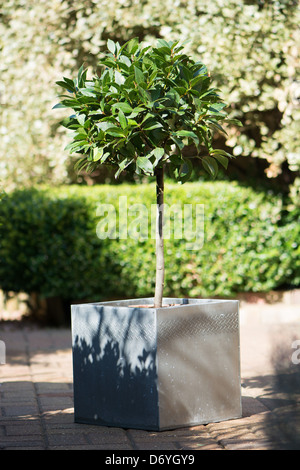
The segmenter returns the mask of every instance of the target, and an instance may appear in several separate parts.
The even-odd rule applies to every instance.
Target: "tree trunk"
[[[162,306],[163,291],[164,285],[164,251],[163,228],[164,206],[164,169],[159,167],[156,171],[156,206],[157,210],[156,215],[156,278],[155,291],[154,306],[157,308]]]

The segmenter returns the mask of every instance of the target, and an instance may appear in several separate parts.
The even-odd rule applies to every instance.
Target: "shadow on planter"
[[[146,422],[155,428],[158,424],[158,409],[156,357],[155,349],[147,340],[143,334],[143,328],[139,327],[136,317],[139,315],[134,308],[124,338],[117,338],[118,330],[114,321],[110,321],[103,313],[98,316],[98,325],[95,324],[95,319],[91,311],[89,317],[89,333],[85,332],[85,339],[76,335],[73,341],[74,402],[75,406],[75,421],[83,423],[120,426],[127,422],[129,427],[133,425],[143,428]],[[112,316],[116,322],[125,322],[117,308],[113,310]],[[140,343],[144,342],[145,347],[140,348],[132,331],[140,335]]]
[[[137,307],[136,301],[121,301],[72,305],[72,331],[75,422],[82,423],[152,430],[156,431],[241,417],[239,351],[238,301],[198,300],[185,302],[181,299],[168,299],[176,302],[169,308],[151,308],[148,299],[139,299],[141,304],[147,303],[149,308]]]

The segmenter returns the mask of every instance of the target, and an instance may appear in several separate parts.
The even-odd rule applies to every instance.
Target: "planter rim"
[[[147,297],[143,298],[139,298],[119,300],[92,302],[81,303],[72,305],[79,307],[89,305],[111,307],[139,309],[148,309],[150,308],[156,310],[168,310],[176,308],[183,306],[188,308],[197,305],[203,305],[225,303],[232,303],[236,305],[239,304],[239,300],[229,299],[201,299],[169,297],[164,297],[162,307],[154,307],[154,297]]]

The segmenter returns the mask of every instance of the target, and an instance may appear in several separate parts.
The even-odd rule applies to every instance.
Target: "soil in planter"
[[[154,304],[152,305],[146,304],[148,305],[129,305],[130,308],[155,308]],[[162,308],[171,307],[178,305],[181,305],[179,304],[169,304],[167,305],[162,305]]]

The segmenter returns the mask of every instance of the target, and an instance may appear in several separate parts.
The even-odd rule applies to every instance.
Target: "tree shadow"
[[[291,359],[292,352],[291,345],[278,345],[274,348],[273,359],[274,372],[273,383],[274,396],[270,396],[272,411],[266,418],[266,431],[272,443],[274,449],[293,450],[300,450],[300,364],[294,364]]]
[[[142,429],[158,429],[158,405],[157,382],[156,353],[153,343],[146,341],[143,322],[139,323],[137,309],[133,309],[123,339],[119,339],[118,322],[120,330],[124,321],[118,309],[114,309],[112,315],[116,321],[115,326],[110,320],[109,315],[101,310],[97,320],[98,324],[95,329],[95,317],[91,316],[93,325],[90,324],[90,330],[84,338],[76,327],[73,336],[73,360],[75,421],[81,423],[115,426],[126,428],[135,427]]]
[[[272,356],[273,368],[274,372],[270,374],[243,379],[243,387],[251,389],[255,389],[259,390],[259,395],[255,398],[256,403],[251,414],[257,414],[259,403],[262,407],[262,411],[270,411],[265,414],[264,425],[264,432],[272,450],[300,450],[300,364],[293,364],[291,360],[292,349],[285,344],[277,344],[273,349]],[[248,407],[251,408],[251,397],[242,397]]]

